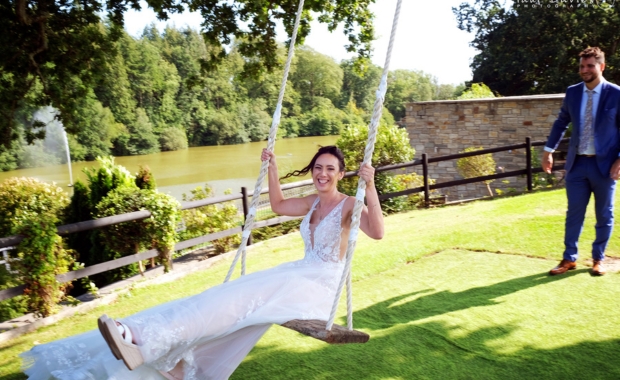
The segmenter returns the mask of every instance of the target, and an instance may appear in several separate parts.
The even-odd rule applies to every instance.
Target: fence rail
[[[490,180],[525,175],[527,176],[527,189],[531,192],[533,174],[542,172],[542,168],[532,168],[531,147],[545,145],[542,141],[532,142],[528,136],[525,143],[486,149],[464,153],[429,158],[427,154],[423,154],[421,159],[399,164],[385,166],[376,168],[377,173],[418,166],[422,166],[424,186],[413,188],[397,192],[379,195],[379,199],[384,200],[400,196],[423,192],[426,207],[430,206],[430,191],[437,189]],[[524,169],[473,178],[457,180],[430,185],[428,170],[429,164],[486,154],[518,149],[526,149],[526,165]],[[104,272],[158,256],[157,250],[148,250],[142,252],[55,276],[57,280],[62,283]],[[134,212],[59,226],[57,230],[59,235],[64,236],[74,233],[101,228],[125,222],[141,220],[150,217],[151,213],[146,210]],[[248,193],[247,188],[242,188],[240,193],[208,198],[195,201],[181,202],[181,209],[185,210],[232,201],[242,200],[243,216],[247,215]],[[242,232],[242,226],[205,235],[177,243],[174,250],[178,251]],[[279,224],[288,221],[302,218],[279,216],[270,219],[254,222],[252,229]],[[0,301],[8,299],[23,294],[24,285],[0,291]],[[0,238],[0,251],[10,246],[15,246],[23,240],[22,236],[17,235]],[[284,192],[314,185],[310,179],[287,184],[280,186]],[[345,172],[345,177],[357,176],[355,171]],[[553,170],[560,170],[563,165],[554,165]],[[261,191],[261,195],[268,193],[270,189],[266,188]],[[569,141],[565,138],[562,142]]]

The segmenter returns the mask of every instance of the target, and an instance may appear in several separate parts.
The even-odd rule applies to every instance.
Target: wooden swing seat
[[[330,331],[326,330],[327,321],[314,319],[310,320],[292,320],[282,324],[281,326],[285,327],[316,339],[321,340],[327,343],[332,344],[366,343],[370,339],[369,335],[363,332],[355,330],[348,330],[346,327],[335,324],[332,325],[332,329]]]

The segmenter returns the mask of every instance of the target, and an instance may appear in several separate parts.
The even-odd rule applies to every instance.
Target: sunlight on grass
[[[449,250],[387,272],[379,277],[359,281],[355,285],[357,311],[354,315],[355,327],[369,333],[372,339],[364,345],[329,346],[299,335],[295,337],[287,330],[277,327],[272,328],[234,375],[232,379],[297,378],[353,379],[358,378],[388,378],[392,377],[444,379],[461,378],[541,378],[563,378],[566,366],[571,368],[571,378],[618,378],[620,371],[612,359],[620,354],[620,332],[608,327],[620,325],[620,317],[612,305],[620,287],[620,276],[593,278],[583,268],[566,276],[552,277],[546,275],[551,261],[519,256],[457,250]],[[588,357],[591,346],[610,350],[595,357]],[[567,354],[579,358],[579,364],[566,362],[562,357]],[[590,296],[590,289],[599,289],[595,298]],[[283,377],[271,373],[276,366]],[[566,289],[580,289],[567,295]],[[602,361],[600,355],[609,359]]]
[[[592,277],[583,265],[563,276],[551,277],[546,274],[561,258],[566,201],[564,191],[560,190],[393,215],[386,218],[386,237],[378,242],[360,235],[353,264],[354,328],[370,333],[371,341],[362,345],[331,346],[277,326],[272,327],[233,375],[233,379],[515,379],[531,378],[562,379],[570,378],[620,379],[620,367],[615,364],[620,356],[620,314],[617,310],[620,275],[611,273],[603,277]],[[167,283],[136,286],[112,304],[73,317],[2,344],[0,348],[0,379],[20,379],[18,354],[31,348],[35,342],[43,343],[96,328],[96,318],[103,313],[116,317],[122,317],[164,302],[198,293],[223,281],[231,261],[223,261],[204,271]],[[248,252],[248,273],[303,257],[303,244],[298,233],[268,241],[251,247]],[[581,246],[588,247],[594,236],[594,215],[590,204]],[[612,238],[607,251],[609,256],[620,257],[620,239]],[[345,307],[342,299],[337,323],[344,324]],[[581,254],[580,261],[588,259],[590,254]]]

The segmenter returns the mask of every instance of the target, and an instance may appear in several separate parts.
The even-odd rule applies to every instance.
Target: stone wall
[[[509,97],[489,99],[438,101],[407,103],[404,123],[417,159],[427,152],[429,158],[459,153],[468,147],[490,148],[523,143],[528,135],[533,141],[545,141],[561,106],[564,94]],[[499,172],[525,169],[525,149],[492,154]],[[487,196],[488,192],[485,183],[476,183],[439,190],[442,194],[446,194],[449,201]],[[429,175],[439,183],[463,178],[457,173],[456,160],[429,164]],[[513,189],[520,191],[526,189],[526,178],[512,177],[491,182],[491,188],[506,190]],[[539,157],[543,147],[537,148]],[[421,167],[416,167],[416,172],[421,173]]]

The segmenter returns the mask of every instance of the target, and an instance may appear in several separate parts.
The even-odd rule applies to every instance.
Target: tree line
[[[271,71],[263,71],[255,75],[249,75],[247,66],[254,64],[240,53],[238,43],[234,43],[218,66],[205,71],[202,64],[215,47],[208,44],[200,33],[189,28],[168,27],[161,33],[152,25],[145,29],[140,39],[132,37],[125,32],[116,41],[111,41],[106,65],[93,68],[98,79],[85,91],[85,95],[75,100],[78,104],[70,118],[63,118],[65,130],[69,131],[68,140],[72,161],[93,160],[97,157],[147,154],[182,149],[192,146],[235,144],[266,139],[280,88],[283,68],[281,64]],[[279,131],[279,138],[339,134],[345,125],[364,124],[369,121],[382,68],[371,64],[364,70],[360,70],[356,60],[346,60],[341,63],[306,46],[299,46],[296,51],[282,107],[282,119]],[[67,160],[57,131],[48,130],[48,139],[56,139],[58,144],[43,144],[41,121],[33,117],[38,106],[36,101],[26,99],[17,122],[20,137],[7,147],[0,147],[0,169],[4,171],[47,164],[58,164]],[[385,104],[385,121],[389,124],[404,117],[404,102],[455,98],[465,87],[437,83],[437,79],[421,71],[409,70],[390,71]],[[276,56],[280,63],[286,60],[286,47],[279,44]],[[103,34],[112,33],[104,24],[99,24]],[[28,144],[28,133],[40,132],[31,137],[34,147]]]
[[[475,34],[471,44],[479,53],[474,57],[471,66],[473,73],[472,83],[481,82],[489,86],[492,91],[507,96],[538,94],[563,93],[568,86],[582,81],[578,74],[579,53],[589,46],[598,46],[606,53],[605,77],[612,82],[620,84],[620,14],[614,1],[572,1],[540,0],[534,1],[516,0],[509,4],[496,0],[477,0],[464,2],[458,7],[453,8],[460,29]]]

